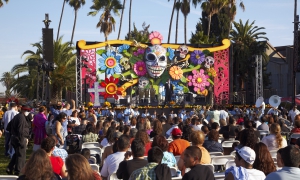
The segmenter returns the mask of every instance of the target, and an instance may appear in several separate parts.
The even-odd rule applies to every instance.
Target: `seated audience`
[[[102,148],[109,146],[111,146],[113,144],[114,140],[114,134],[116,130],[114,127],[109,127],[106,133],[105,138],[101,141],[100,146]]]
[[[53,172],[52,166],[49,158],[46,152],[42,149],[38,149],[37,151],[33,152],[29,159],[25,165],[25,166],[21,172],[24,175],[18,176],[20,177],[16,180],[61,180],[60,176],[57,174]]]
[[[260,142],[256,144],[254,150],[256,154],[256,157],[253,166],[253,168],[261,171],[267,176],[269,173],[274,172],[276,171],[276,167],[269,151],[267,147],[264,143]]]
[[[130,139],[131,144],[134,139],[136,135],[136,133],[139,131],[135,128],[131,128],[130,131],[130,136],[129,134],[130,138]]]
[[[237,153],[236,154],[235,161],[236,166],[232,166],[225,171],[225,180],[247,179],[250,180],[264,180],[266,176],[265,175],[262,171],[255,169],[252,166],[255,160],[256,156],[255,151],[249,147],[245,146],[235,152]]]
[[[62,177],[67,177],[68,173],[67,174],[65,164],[61,157],[56,156],[52,155],[53,150],[55,149],[56,142],[52,137],[48,137],[44,139],[41,144],[41,149],[45,150],[47,154],[48,155],[52,165],[53,172],[61,176]]]
[[[66,165],[68,172],[68,180],[101,180],[101,178],[99,174],[91,168],[91,167],[87,159],[81,155],[79,154],[70,154],[66,159]]]
[[[292,134],[299,134],[300,132],[300,120],[295,120],[294,123],[294,127],[291,131]],[[291,138],[291,144],[295,144],[297,139]],[[295,116],[298,117],[298,116],[299,115]]]
[[[125,135],[122,135],[118,140],[117,142],[118,152],[115,153],[108,156],[104,161],[104,163],[100,173],[103,178],[106,178],[116,172],[119,166],[119,164],[123,161],[124,157],[125,154],[130,146],[130,141],[129,136]]]
[[[236,136],[235,134],[235,130],[239,128],[236,126],[236,121],[233,117],[229,117],[229,124],[226,126],[221,127],[221,129],[219,131],[220,134],[225,134],[223,133],[228,132],[230,137],[234,137]]]
[[[143,143],[140,139],[136,139],[132,141],[131,146],[131,150],[133,158],[132,160],[128,160],[129,158],[129,156],[125,156],[125,160],[121,162],[116,173],[116,174],[119,179],[128,180],[133,171],[134,171],[147,165],[147,160],[145,160],[144,155],[145,148]]]
[[[205,146],[205,150],[206,148],[208,152],[222,152],[223,154],[223,150],[224,151],[222,146],[221,143],[218,142],[219,136],[219,132],[214,129],[212,129],[208,134],[208,140],[205,140],[203,146],[204,148]]]
[[[160,165],[163,157],[163,151],[158,147],[154,147],[150,149],[148,153],[148,164],[145,166],[132,172],[132,173],[130,176],[129,180],[147,180],[145,179],[152,180],[163,180],[171,179],[171,174],[170,169],[168,166],[164,165]]]
[[[162,135],[163,127],[162,128],[162,123],[158,120],[154,120],[153,125],[153,131],[150,132],[150,138],[153,138],[157,135]]]
[[[260,130],[269,131],[269,127],[268,124],[265,123],[268,122],[268,119],[264,116],[261,117],[261,122],[262,124],[256,128],[258,129],[256,130]]]
[[[278,123],[273,123],[270,128],[270,135],[267,136],[263,138],[261,142],[263,142],[268,147],[269,151],[272,150],[276,150],[287,146],[287,142],[286,139],[281,136],[281,129]]]
[[[178,127],[179,123],[179,118],[178,117],[174,117],[173,120],[173,124],[171,128],[166,132],[166,136],[167,138],[170,137],[172,132],[174,128],[180,128]]]
[[[58,148],[55,146],[54,147],[54,151],[53,149],[52,155],[61,157],[64,162],[65,162],[66,157],[68,156],[68,152],[64,149]],[[57,140],[58,141],[56,137],[54,136],[56,135],[50,135],[47,137],[49,137],[53,138],[56,142],[56,144],[58,143]]]
[[[83,144],[85,142],[97,142],[98,138],[98,134],[93,133],[95,132],[95,129],[92,124],[88,124],[86,127],[86,134],[82,136],[82,140]]]
[[[182,179],[183,180],[210,180],[214,179],[214,175],[210,168],[207,166],[201,165],[202,153],[199,147],[197,146],[188,146],[184,152],[184,163],[185,167],[192,169],[189,172],[185,173]]]
[[[166,164],[170,167],[175,167],[176,165],[176,160],[173,154],[167,151],[169,146],[169,144],[167,140],[166,140],[164,136],[160,135],[158,135],[154,137],[152,144],[152,148],[156,146],[160,148],[163,152],[164,155],[162,160],[161,164]]]
[[[152,142],[151,142],[147,133],[145,130],[139,130],[136,134],[136,135],[135,139],[141,139],[144,144],[145,148],[145,151],[144,156],[147,156],[148,152],[151,148],[151,146]]]
[[[201,131],[201,127],[204,125],[201,123],[201,118],[202,120],[203,116],[202,114],[200,119],[200,116],[199,118],[195,117],[192,118],[191,121],[192,126],[193,130],[197,131]]]
[[[73,129],[73,134],[82,134],[85,129],[86,129],[87,121],[88,120],[81,120],[80,125],[79,126],[75,126]]]
[[[172,127],[171,123],[172,125],[172,118],[170,117],[168,117],[168,121],[165,117],[161,117],[159,120],[161,121],[163,130],[162,135],[166,136],[166,132]]]
[[[122,133],[120,132],[115,132],[113,138],[114,136],[114,142],[113,140],[112,145],[108,146],[104,149],[104,151],[102,155],[102,160],[104,161],[101,161],[101,168],[103,165],[103,163],[106,158],[110,155],[114,153],[113,149],[115,144],[118,140],[121,135],[122,137]]]
[[[90,149],[86,148],[83,148],[81,151],[81,155],[83,156],[88,160],[89,164],[96,164],[96,162],[92,161],[90,158]]]
[[[245,146],[250,147],[252,149],[254,149],[255,144],[258,142],[258,137],[257,137],[255,132],[253,128],[248,128],[243,130],[239,133],[239,139],[237,139],[241,142],[240,143],[237,147],[237,149],[239,149]]]
[[[174,156],[181,155],[185,149],[189,146],[190,146],[190,143],[187,141],[183,139],[181,139],[182,133],[180,129],[179,128],[175,128],[173,129],[171,134],[172,134],[173,141],[170,143],[169,144],[168,152],[173,153]]]
[[[300,150],[296,147],[292,145],[290,145],[283,148],[278,151],[280,154],[281,158],[277,159],[278,160],[276,161],[281,163],[283,167],[279,170],[275,172],[270,173],[266,178],[266,180],[298,180],[300,176],[300,171],[299,167],[300,159]]]

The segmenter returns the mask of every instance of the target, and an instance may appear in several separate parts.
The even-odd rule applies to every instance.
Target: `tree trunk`
[[[208,21],[208,30],[207,35],[209,39],[210,31],[211,19],[211,15],[209,15],[208,18],[209,18]]]
[[[126,0],[123,0],[123,8],[121,13],[120,24],[119,28],[118,37],[117,39],[119,40],[120,39],[120,35],[122,26],[123,17],[125,6]]]
[[[58,41],[60,29],[62,19],[64,10],[64,8],[66,0],[63,0],[63,4],[61,14],[58,28],[56,41]]]
[[[174,3],[172,11],[171,16],[169,27],[168,39],[167,43],[170,43],[170,38],[171,34],[172,24],[174,13],[176,4],[176,0],[174,0]],[[176,36],[177,38],[177,35]]]
[[[130,0],[129,11],[129,31],[128,38],[130,41],[131,37],[131,10],[132,4],[132,0]]]
[[[73,40],[76,23],[77,17],[77,10],[75,10],[75,15],[73,27],[71,39],[71,46],[73,44]]]
[[[184,41],[186,45],[187,43],[187,16],[184,16]]]
[[[177,44],[178,32],[179,18],[179,10],[177,11],[176,20],[176,29],[175,40],[175,44]]]

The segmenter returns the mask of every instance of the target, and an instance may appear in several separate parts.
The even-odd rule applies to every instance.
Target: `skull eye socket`
[[[154,54],[150,53],[151,54],[147,54],[147,60],[154,61],[156,60],[156,56]]]
[[[187,53],[187,50],[184,50],[184,53]]]
[[[160,61],[165,61],[165,56],[162,56],[160,57],[159,58]]]

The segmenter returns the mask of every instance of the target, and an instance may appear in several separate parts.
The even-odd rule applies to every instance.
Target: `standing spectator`
[[[129,121],[130,117],[134,116],[133,115],[133,109],[132,111],[131,106],[129,103],[124,111],[124,124],[127,124],[125,125],[129,124]]]
[[[208,166],[205,166],[200,164],[202,156],[202,153],[199,147],[195,146],[188,146],[184,152],[184,163],[185,167],[190,168],[191,170],[183,176],[182,180],[209,180],[214,179],[214,177],[213,173]]]
[[[80,154],[71,154],[66,160],[66,166],[68,170],[68,180],[101,180],[101,178],[99,174],[91,168],[91,167],[88,161],[85,157]]]
[[[269,151],[267,147],[264,143],[260,142],[256,144],[254,150],[256,154],[256,157],[253,166],[253,168],[261,171],[267,176],[269,173],[274,172],[276,171],[276,167]]]
[[[41,144],[41,149],[45,150],[51,162],[52,166],[53,172],[61,176],[62,177],[67,177],[68,173],[67,174],[65,164],[61,157],[52,155],[54,148],[55,150],[55,146],[56,142],[55,141],[52,137],[48,137],[44,139]]]
[[[268,147],[269,151],[272,150],[276,150],[287,146],[287,142],[286,139],[281,136],[281,129],[279,125],[280,124],[275,123],[271,125],[270,130],[270,135],[267,136],[262,139],[262,142]]]
[[[219,136],[219,132],[214,129],[212,129],[208,134],[208,140],[205,140],[204,144],[203,145],[207,150],[209,152],[221,152],[223,153],[224,151],[222,146],[221,143],[218,142]]]
[[[145,148],[145,152],[144,155],[147,156],[148,152],[151,148],[151,144],[152,144],[147,133],[145,133],[147,132],[143,130],[139,130],[136,134],[135,139],[141,139],[144,144]]]
[[[148,109],[144,109],[146,110],[142,113],[142,117],[145,118],[149,117],[150,116],[150,112],[149,114]]]
[[[169,146],[168,142],[165,138],[165,137],[161,135],[158,135],[154,137],[152,144],[152,148],[156,146],[160,148],[163,152],[164,155],[162,159],[162,164],[166,164],[170,167],[176,167],[176,160],[173,154],[167,151]]]
[[[229,137],[235,138],[235,129],[239,128],[236,126],[236,122],[235,118],[231,117],[229,117],[229,124],[226,126],[221,127],[221,129],[219,131],[220,134],[225,134],[223,133],[227,132],[229,133]]]
[[[137,119],[136,118],[132,118],[130,122],[130,127],[132,128],[136,128],[137,123]]]
[[[55,146],[54,147],[54,151],[53,149],[52,155],[55,156],[61,157],[64,162],[65,162],[65,160],[68,155],[67,151],[64,149],[59,148]],[[56,137],[54,135],[50,135],[47,137],[53,138],[55,141],[57,145],[57,141],[58,141]]]
[[[293,109],[290,110],[288,114],[288,118],[293,124],[294,122],[295,116],[299,114],[300,114],[300,112],[297,108],[297,105],[294,105]]]
[[[22,175],[16,180],[35,180],[39,179],[44,180],[59,180],[61,179],[58,174],[57,174],[53,172],[51,163],[49,157],[48,157],[46,152],[42,149],[38,149],[37,151],[33,152],[26,164],[23,170],[21,171],[23,171]]]
[[[133,117],[137,118],[140,114],[139,109],[138,111],[138,107],[135,107],[133,111]]]
[[[168,168],[166,168],[163,175],[161,172],[158,173],[159,168],[158,167],[162,160],[163,156],[163,151],[158,147],[154,147],[148,151],[148,164],[145,166],[132,172],[132,173],[130,176],[129,180],[142,180],[149,179],[154,180],[158,179],[157,176],[163,176],[167,177],[164,179],[171,179],[171,176],[170,169]]]
[[[67,115],[63,112],[60,113],[56,116],[56,120],[52,123],[54,123],[53,125],[52,134],[54,134],[58,140],[58,144],[56,144],[61,146],[64,145],[65,142],[64,141],[65,139],[63,135],[64,133],[64,129],[62,125],[66,120],[67,119]]]
[[[151,118],[155,119],[159,118],[157,116],[157,113],[155,109],[153,113],[151,116]]]
[[[279,161],[280,161],[283,166],[283,168],[275,172],[270,173],[266,178],[265,180],[298,180],[300,176],[300,171],[299,167],[300,159],[300,150],[296,147],[292,145],[287,146],[279,150],[281,158],[276,160]]]
[[[236,166],[233,166],[229,168],[225,171],[225,180],[247,179],[252,180],[264,180],[266,176],[265,176],[264,172],[261,171],[253,168],[253,166],[252,166],[255,160],[256,156],[256,155],[253,149],[249,148],[251,147],[244,146],[243,148],[239,149],[236,153],[235,162]]]
[[[117,116],[117,121],[124,121],[124,110],[120,110],[120,111]]]
[[[8,123],[14,118],[14,116],[18,114],[17,107],[16,103],[12,102],[11,102],[9,106],[10,106],[10,110],[6,111],[3,116],[3,118],[2,120],[4,124],[5,136],[5,156],[9,156],[9,154],[12,154],[12,149],[10,144],[11,134],[7,129],[6,131]]]
[[[45,125],[47,121],[46,114],[45,116],[46,107],[44,106],[40,106],[39,109],[39,113],[34,116],[33,124],[34,126],[33,130],[34,136],[34,142],[33,151],[35,151],[40,148],[41,143],[43,139],[47,137],[47,135]]]
[[[162,123],[158,120],[154,120],[153,125],[153,131],[150,132],[150,138],[153,138],[157,135],[162,135],[163,128],[162,127]]]
[[[97,120],[97,118],[95,114],[93,109],[92,109],[90,110],[89,110],[87,119],[89,122],[90,123],[95,126],[96,126]]]
[[[131,150],[133,158],[132,160],[129,160],[129,156],[128,155],[126,156],[125,154],[125,160],[121,162],[118,169],[116,173],[119,179],[128,180],[133,171],[134,171],[147,165],[147,160],[145,160],[144,156],[145,148],[143,143],[141,140],[135,139],[137,140],[133,140],[131,144]]]
[[[169,145],[168,152],[169,150],[169,152],[174,154],[174,156],[181,155],[185,149],[189,146],[190,146],[190,143],[187,141],[183,139],[181,139],[182,133],[180,129],[176,128],[175,127],[172,131],[172,136],[173,140]]]
[[[75,124],[75,126],[79,126],[80,125],[80,121],[78,117],[78,111],[76,110],[74,110],[71,115],[69,122],[72,124]]]
[[[118,140],[117,142],[118,152],[115,153],[108,156],[104,161],[103,167],[102,167],[101,171],[101,175],[103,178],[107,178],[108,177],[117,171],[120,163],[123,161],[124,157],[125,154],[130,146],[130,140],[128,136],[124,135],[122,135]]]
[[[12,157],[6,170],[7,174],[12,174],[13,172],[13,167],[14,169],[14,174],[18,176],[20,172],[24,166],[25,165],[26,155],[27,140],[29,137],[29,129],[28,124],[26,120],[26,118],[31,110],[29,106],[25,105],[24,104],[21,108],[21,113],[18,114],[14,116],[14,117],[7,126],[6,130],[8,130],[11,134],[11,138],[10,142],[15,151],[15,152]]]

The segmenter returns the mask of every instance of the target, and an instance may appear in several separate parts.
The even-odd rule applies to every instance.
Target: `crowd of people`
[[[300,113],[295,105],[289,112],[271,109],[265,114],[260,106],[256,111],[245,107],[229,111],[222,106],[204,106],[199,109],[186,110],[182,108],[177,114],[172,110],[168,113],[163,112],[159,114],[155,110],[151,113],[146,109],[142,112],[137,108],[133,108],[129,105],[117,113],[115,109],[107,107],[102,109],[90,107],[86,109],[82,107],[76,109],[75,102],[53,105],[48,108],[43,106],[33,109],[26,105],[19,107],[14,103],[10,104],[9,110],[4,113],[3,119],[5,134],[5,155],[11,158],[6,170],[8,174],[19,175],[19,179],[27,179],[34,180],[41,179],[50,180],[55,179],[90,180],[109,179],[112,175],[124,180],[147,179],[158,180],[162,179],[166,180],[176,176],[182,176],[183,180],[214,179],[214,173],[206,164],[210,164],[212,158],[210,153],[220,152],[226,155],[234,153],[236,165],[225,170],[225,180],[243,179],[247,180],[254,179],[258,180],[263,179],[271,180],[288,179],[294,180],[300,176],[300,139],[289,139],[289,133],[300,133]],[[81,144],[86,142],[96,142],[103,151],[92,159],[89,148],[80,148]],[[26,162],[26,150],[31,139],[33,140],[33,152]],[[231,148],[223,148],[222,141],[238,140],[233,143]],[[98,164],[100,167],[98,172],[93,170],[90,164]],[[277,151],[277,158],[272,158],[270,151]],[[215,166],[215,171],[222,171],[223,167]],[[261,134],[259,130],[263,130],[269,133]]]

